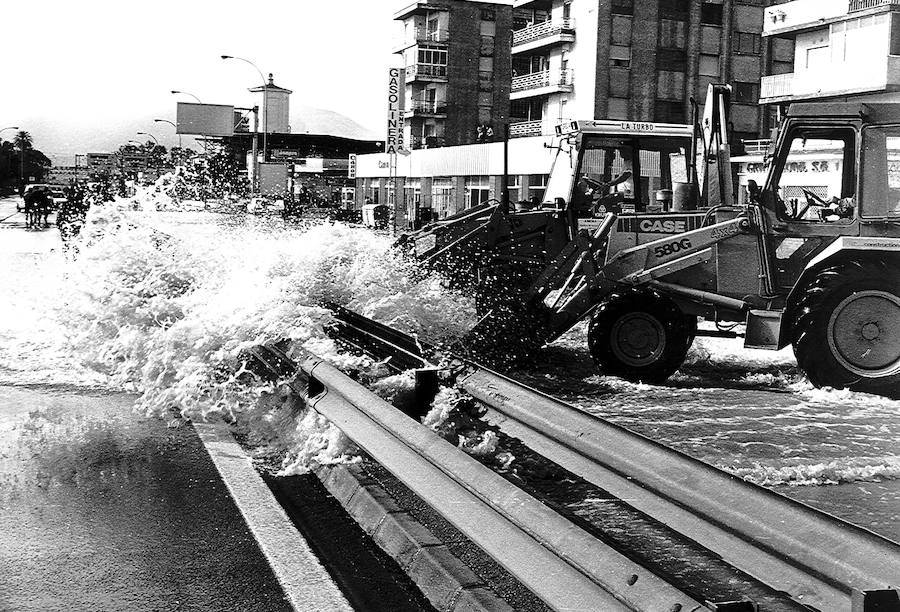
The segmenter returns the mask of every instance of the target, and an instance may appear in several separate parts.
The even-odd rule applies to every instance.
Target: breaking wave
[[[719,466],[724,469],[748,481],[765,486],[785,485],[794,486],[809,486],[832,485],[856,482],[877,482],[900,479],[900,455],[876,458],[861,457],[852,459],[838,459],[822,462],[788,465],[764,465],[759,463],[746,467]]]

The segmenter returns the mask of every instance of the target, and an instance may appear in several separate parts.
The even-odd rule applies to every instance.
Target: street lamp
[[[171,90],[172,95],[173,94],[181,94],[190,96],[194,98],[198,103],[202,103],[202,101],[195,95],[191,93],[183,91],[177,90]]]
[[[239,57],[227,55],[221,55],[222,60],[233,59],[241,61],[249,64],[255,68],[261,78],[263,85],[263,149],[262,153],[264,162],[267,158],[267,126],[268,114],[267,110],[268,100],[267,90],[268,84],[262,72],[252,61]]]
[[[153,122],[158,122],[167,123],[172,126],[176,129],[176,134],[178,137],[178,146],[180,150],[182,146],[181,134],[177,130],[177,125],[173,122],[169,120],[157,118]]]
[[[11,127],[7,127],[0,129],[0,133],[7,130],[18,130],[19,128],[19,126],[9,126]]]
[[[136,132],[137,135],[143,135],[148,136],[153,139],[154,142],[156,146],[159,146],[159,142],[157,138],[152,134],[147,132],[141,131]]]

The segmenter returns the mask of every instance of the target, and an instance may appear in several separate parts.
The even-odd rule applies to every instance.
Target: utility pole
[[[259,120],[258,113],[259,107],[255,105],[252,110],[254,117],[253,126],[252,149],[252,176],[251,187],[253,193],[259,193],[259,186],[258,182],[259,176],[258,145],[258,130]]]

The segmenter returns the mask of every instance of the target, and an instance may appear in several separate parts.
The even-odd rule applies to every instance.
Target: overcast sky
[[[276,84],[292,90],[292,108],[304,105],[341,112],[376,133],[382,133],[386,107],[387,69],[401,60],[390,52],[401,27],[390,16],[407,2],[400,0],[257,0],[242,2],[231,0],[46,0],[38,2],[0,0],[0,33],[3,43],[3,57],[0,61],[0,128],[16,124],[35,133],[36,144],[58,137],[62,130],[115,130],[137,118],[152,119],[145,129],[171,144],[172,127],[152,123],[153,116],[174,119],[176,101],[191,101],[191,97],[171,95],[173,89],[191,92],[204,102],[252,106],[255,97],[246,90],[260,84],[260,76],[251,66],[234,60],[223,61],[219,55],[228,54],[251,59],[264,73],[273,72]]]

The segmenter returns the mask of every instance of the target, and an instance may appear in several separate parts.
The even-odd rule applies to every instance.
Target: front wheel
[[[663,381],[673,374],[682,364],[696,332],[696,318],[686,316],[671,299],[656,292],[637,289],[610,295],[600,304],[591,319],[588,331],[588,346],[594,361],[604,373],[622,377],[629,380],[654,383]]]
[[[792,344],[798,364],[816,387],[826,386],[897,395],[900,381],[900,268],[881,262],[852,262],[827,268],[819,272],[805,290],[793,320]]]

